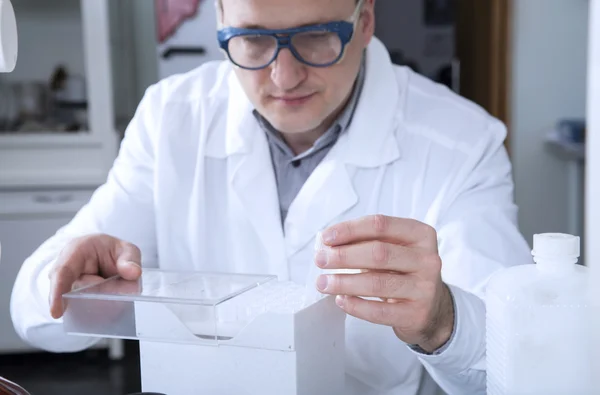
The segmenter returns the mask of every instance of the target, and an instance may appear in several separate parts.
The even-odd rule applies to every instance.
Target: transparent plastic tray
[[[275,276],[186,272],[172,272],[153,269],[144,269],[141,278],[135,281],[128,281],[118,276],[110,278],[100,283],[75,290],[63,296],[65,331],[70,334],[96,337],[193,343],[216,343],[233,338],[249,322],[268,307],[268,301],[278,298],[273,292],[278,289]],[[303,307],[302,300],[286,303],[286,308],[299,309]],[[268,288],[263,288],[265,284],[270,284]]]

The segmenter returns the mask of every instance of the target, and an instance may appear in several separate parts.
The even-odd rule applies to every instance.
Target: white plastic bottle
[[[562,234],[549,233],[534,235],[534,247],[532,253],[536,264],[516,266],[505,270],[493,276],[488,285],[486,296],[487,318],[487,343],[486,347],[487,377],[487,395],[585,395],[600,394],[600,389],[593,385],[591,334],[593,309],[590,297],[588,268],[576,264],[580,253],[580,237]]]

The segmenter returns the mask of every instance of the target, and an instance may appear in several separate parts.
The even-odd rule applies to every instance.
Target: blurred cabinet
[[[2,256],[0,260],[0,334],[0,353],[13,353],[32,350],[30,346],[21,341],[14,330],[10,316],[10,298],[15,279],[20,268],[25,259],[59,228],[66,224],[73,216],[89,199],[92,192],[85,190],[63,190],[61,191],[12,192],[0,192],[0,242],[2,246]]]
[[[22,264],[44,241],[50,237],[61,227],[67,224],[78,210],[88,202],[93,193],[92,189],[60,189],[62,190],[0,192],[0,242],[2,246],[2,255],[0,259],[0,334],[0,354],[10,354],[39,351],[22,341],[14,331],[10,314],[10,299],[14,282]],[[114,339],[103,339],[93,348],[108,348],[109,356],[113,359],[120,359],[124,356],[123,341]]]
[[[115,127],[113,99],[109,9],[109,0],[20,0],[13,2],[17,18],[20,45],[18,63],[14,73],[0,75],[0,190],[28,187],[84,186],[98,186],[104,181],[117,153],[119,139]]]

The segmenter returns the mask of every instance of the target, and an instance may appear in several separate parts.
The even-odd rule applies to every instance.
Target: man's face
[[[310,67],[298,61],[288,49],[282,49],[277,58],[269,67],[261,70],[247,70],[236,67],[235,72],[245,92],[257,110],[278,130],[285,134],[300,133],[315,130],[324,124],[332,121],[344,104],[351,91],[360,66],[363,51],[369,43],[374,31],[373,1],[367,1],[356,27],[353,39],[345,48],[345,54],[340,62],[329,67],[323,68]],[[248,28],[283,29],[334,21],[347,20],[351,18],[356,6],[356,0],[222,0],[223,8],[223,25],[229,27]]]

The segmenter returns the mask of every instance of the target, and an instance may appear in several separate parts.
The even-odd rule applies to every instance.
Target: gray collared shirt
[[[348,129],[357,106],[364,83],[365,77],[365,63],[363,60],[350,100],[338,119],[314,144],[310,149],[296,156],[286,143],[279,132],[263,117],[255,110],[254,115],[267,136],[277,185],[282,224],[285,220],[290,206],[308,178],[338,140],[339,135]]]

